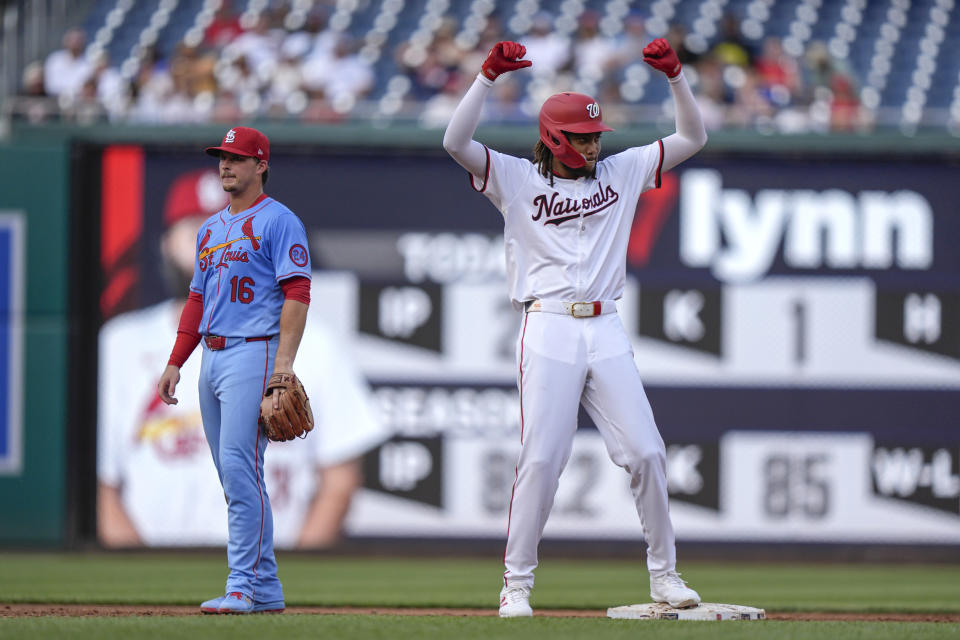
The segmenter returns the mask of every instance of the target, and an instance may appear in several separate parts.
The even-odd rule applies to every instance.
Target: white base
[[[700,620],[704,621],[721,620],[765,620],[765,610],[758,608],[738,605],[711,603],[702,603],[695,607],[683,609],[677,609],[662,603],[647,603],[607,608],[607,617],[616,619],[659,620]]]

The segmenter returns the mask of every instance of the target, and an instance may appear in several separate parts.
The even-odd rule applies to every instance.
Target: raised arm
[[[665,39],[660,38],[653,41],[643,49],[644,61],[652,67],[663,72],[667,77],[675,104],[676,132],[663,139],[664,154],[662,172],[673,168],[696,153],[706,144],[707,136],[699,109],[688,83],[683,75],[681,65],[676,54]]]
[[[498,42],[491,50],[482,66],[481,72],[457,107],[446,129],[443,140],[444,149],[462,166],[473,175],[481,178],[486,170],[486,155],[483,145],[472,139],[478,125],[484,100],[497,77],[503,73],[531,66],[532,61],[520,59],[526,54],[525,46],[512,42]]]

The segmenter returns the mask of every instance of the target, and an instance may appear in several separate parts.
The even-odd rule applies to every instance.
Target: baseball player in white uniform
[[[701,599],[676,573],[675,537],[668,509],[665,450],[635,364],[631,345],[614,303],[622,296],[626,279],[626,249],[639,195],[660,185],[660,175],[695,154],[707,141],[700,113],[676,55],[665,39],[656,39],[644,49],[644,61],[667,75],[676,107],[676,133],[653,143],[600,160],[600,133],[613,130],[603,123],[600,105],[590,96],[562,92],[545,101],[539,115],[540,139],[535,148],[533,162],[499,153],[472,139],[487,94],[500,74],[529,66],[522,44],[497,42],[454,113],[442,140],[445,150],[470,173],[471,185],[490,199],[504,217],[507,278],[513,305],[525,311],[516,345],[521,417],[521,446],[508,520],[504,578],[499,613],[501,617],[529,616],[538,545],[557,490],[559,477],[570,455],[581,402],[594,421],[614,462],[627,471],[647,547],[651,598],[675,607],[697,606]]]

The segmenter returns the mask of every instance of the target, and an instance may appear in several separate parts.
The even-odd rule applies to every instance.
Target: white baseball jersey
[[[626,255],[630,229],[640,193],[659,185],[663,143],[659,142],[634,148],[598,161],[595,178],[566,179],[555,177],[552,186],[549,178],[542,176],[535,163],[488,149],[488,174],[484,184],[478,186],[471,175],[471,184],[486,195],[501,212],[505,220],[505,247],[509,293],[516,307],[530,299],[573,301],[617,300],[622,296],[626,278]]]
[[[145,544],[162,546],[227,544],[226,503],[203,431],[197,391],[201,354],[196,352],[184,363],[176,393],[180,403],[168,406],[158,399],[156,374],[166,365],[170,348],[169,337],[177,328],[179,305],[170,301],[114,318],[103,327],[100,338],[98,481],[121,491],[123,505]],[[263,469],[274,517],[274,536],[276,547],[294,547],[317,487],[316,469],[359,456],[389,436],[379,420],[366,384],[333,335],[310,318],[298,351],[295,367],[306,388],[315,416],[316,429],[304,440],[269,444]]]

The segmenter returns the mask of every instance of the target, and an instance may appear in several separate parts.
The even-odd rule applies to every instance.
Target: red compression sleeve
[[[283,291],[285,300],[296,300],[308,305],[310,304],[310,280],[303,276],[296,276],[282,280],[279,284]]]
[[[203,312],[203,302],[201,293],[190,292],[182,312],[177,332],[177,338],[170,357],[168,364],[181,367],[199,343],[200,339],[199,328]]]

